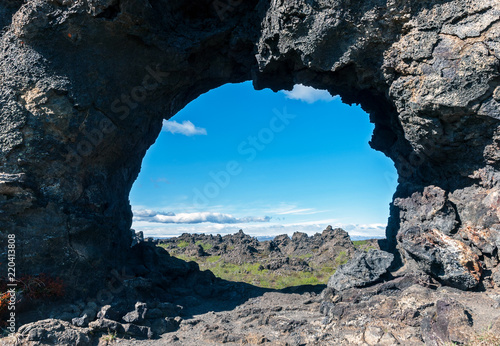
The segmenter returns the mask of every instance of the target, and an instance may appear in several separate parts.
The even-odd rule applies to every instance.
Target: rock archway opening
[[[356,247],[364,249],[378,248],[378,242],[360,239],[384,238],[389,212],[389,206],[397,184],[397,174],[392,161],[369,146],[374,127],[360,106],[343,104],[339,97],[332,97],[328,91],[297,84],[291,91],[272,92],[268,89],[256,91],[250,82],[238,84],[227,84],[200,96],[172,118],[163,122],[162,133],[146,155],[130,196],[134,216],[132,228],[146,237],[160,238],[160,244],[175,256],[196,261],[205,269],[209,269],[224,278],[280,288],[300,283],[326,283],[333,267],[343,263],[355,253]],[[270,267],[279,272],[281,280],[271,280],[275,272]],[[344,228],[355,242],[351,243],[346,232],[336,228]]]
[[[383,224],[387,222],[389,206],[397,184],[397,173],[391,160],[370,147],[373,129],[368,116],[359,106],[347,106],[337,97],[332,97],[327,91],[298,85],[291,91],[255,91],[249,81],[241,84],[228,84],[202,95],[168,121],[164,121],[161,134],[144,158],[140,174],[133,187],[130,198],[135,217],[134,229],[145,230],[145,236],[171,236],[198,230],[213,234],[218,229],[198,227],[203,223],[228,225],[254,220],[267,222],[266,215],[279,220],[295,215],[305,219],[330,221],[339,224]],[[235,218],[211,218],[212,214],[230,215]],[[380,230],[367,236],[381,236]],[[155,233],[153,225],[156,223],[159,228]],[[238,229],[241,223],[229,229]],[[205,211],[211,215],[199,215]]]

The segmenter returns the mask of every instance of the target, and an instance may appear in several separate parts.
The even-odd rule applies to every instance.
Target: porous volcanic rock
[[[480,234],[487,240],[500,226],[500,127],[500,3],[496,0],[386,0],[278,1],[256,0],[228,2],[172,0],[64,0],[9,0],[0,2],[0,207],[1,251],[6,251],[7,234],[16,234],[18,275],[48,273],[62,277],[76,292],[104,285],[110,274],[128,255],[132,239],[130,228],[132,217],[128,196],[145,154],[161,131],[163,119],[169,119],[197,96],[223,84],[252,80],[256,89],[290,90],[297,83],[327,90],[334,95],[339,94],[346,103],[359,103],[375,125],[371,146],[393,159],[399,175],[399,184],[391,208],[386,248],[400,260],[445,282],[456,283],[467,277],[464,289],[476,287],[498,261],[498,241],[487,249],[469,235]],[[426,236],[442,235],[426,265],[418,266],[423,257],[417,247],[430,244]],[[442,238],[453,245],[453,254],[442,248]],[[278,116],[285,124],[294,121],[285,111]],[[7,261],[1,259],[4,274]]]
[[[363,287],[373,283],[380,279],[388,270],[394,259],[394,255],[380,250],[372,249],[367,252],[362,252],[345,264],[339,267],[331,277],[328,282],[328,287],[333,289],[339,291],[354,287]]]

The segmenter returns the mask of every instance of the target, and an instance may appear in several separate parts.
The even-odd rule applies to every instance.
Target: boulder
[[[465,290],[475,288],[479,283],[482,276],[482,266],[476,253],[462,241],[453,238],[436,229],[429,230],[425,230],[420,227],[415,226],[399,234],[399,238],[402,249],[406,252],[409,262],[416,268],[424,271],[448,285]]]
[[[153,333],[150,327],[144,326],[140,326],[135,324],[129,323],[130,324],[125,324],[123,325],[125,333],[135,338],[145,338],[150,339],[153,337]]]
[[[100,319],[107,319],[116,321],[120,321],[121,319],[121,314],[117,311],[110,305],[104,305],[98,313],[97,316]]]
[[[135,305],[135,310],[128,313],[122,318],[124,322],[131,323],[139,323],[143,322],[146,317],[147,311],[148,311],[147,306],[147,304],[141,302],[137,302]]]
[[[24,344],[57,345],[64,345],[87,346],[91,346],[91,339],[89,335],[89,329],[79,328],[74,326],[67,322],[53,319],[47,319],[24,325],[20,327],[18,331],[19,337]]]
[[[328,282],[328,286],[336,291],[342,291],[354,287],[363,287],[378,281],[388,270],[394,259],[394,255],[390,253],[380,250],[371,249],[367,252],[361,252],[345,264],[340,266],[334,274],[330,278]]]
[[[94,331],[110,332],[123,333],[124,331],[124,326],[120,323],[116,321],[103,318],[101,318],[89,323],[89,328]]]

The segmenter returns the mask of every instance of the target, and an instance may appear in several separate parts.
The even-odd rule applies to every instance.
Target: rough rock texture
[[[425,345],[495,345],[500,344],[500,309],[494,307],[497,297],[483,292],[466,292],[453,288],[443,286],[428,276],[409,274],[364,288],[351,288],[338,293],[328,288],[320,295],[314,287],[297,287],[283,291],[264,291],[257,288],[242,290],[241,283],[231,283],[232,289],[199,305],[189,304],[181,317],[171,318],[161,329],[166,333],[149,339],[147,334],[152,329],[159,330],[155,322],[152,328],[102,319],[90,323],[89,328],[78,328],[57,320],[43,320],[25,326],[14,337],[1,339],[2,345],[39,345],[50,340],[65,340],[67,345],[77,345],[76,340],[81,339],[80,345],[106,345],[111,344],[144,346],[149,345],[182,346],[215,345],[313,345],[317,346],[336,345]],[[132,338],[125,333],[126,329],[140,336]],[[115,335],[113,342],[108,342],[110,335]],[[232,292],[234,298],[228,299]],[[88,339],[92,343],[83,343]]]
[[[36,324],[26,325],[20,328],[18,332],[21,339],[24,339],[25,344],[68,345],[83,346],[92,345],[91,340],[91,336],[88,335],[89,329],[74,327],[67,322],[53,319],[48,319],[46,320],[38,321]]]
[[[168,119],[198,95],[225,83],[253,80],[256,88],[291,89],[296,82],[325,89],[340,95],[345,103],[360,103],[376,126],[371,145],[393,159],[399,174],[399,185],[392,205],[387,237],[387,250],[394,252],[410,267],[430,273],[441,281],[463,288],[475,288],[498,264],[498,230],[500,226],[499,122],[500,118],[500,5],[497,0],[329,0],[257,0],[228,2],[168,0],[7,0],[0,3],[0,226],[3,252],[9,232],[17,235],[18,274],[47,272],[64,277],[72,286],[82,288],[104,284],[103,278],[126,257],[132,240],[128,193],[140,169],[142,157],[160,132],[163,118]],[[91,280],[77,281],[80,273],[92,273]],[[430,256],[421,250],[428,246],[432,249]]]
[[[135,255],[130,258],[126,268],[114,277],[118,280],[107,288],[108,293],[66,303],[52,301],[38,309],[17,316],[20,327],[17,333],[0,339],[0,345],[105,345],[118,343],[122,345],[237,345],[248,344],[293,345],[424,345],[454,344],[475,345],[500,345],[500,288],[469,292],[445,286],[429,275],[402,270],[395,272],[384,281],[363,287],[352,287],[338,290],[322,285],[295,286],[280,290],[261,288],[241,282],[233,282],[215,278],[211,272],[198,270],[194,266],[175,258],[156,246],[154,242],[141,242],[133,248]],[[250,238],[238,232],[231,240],[241,240]],[[382,252],[378,258],[393,258]],[[327,233],[342,234],[338,229]]]
[[[380,279],[382,275],[386,274],[394,259],[394,255],[380,250],[372,249],[367,252],[362,252],[345,264],[339,267],[331,277],[328,282],[328,287],[333,289],[339,291],[354,287],[363,287],[375,282]]]

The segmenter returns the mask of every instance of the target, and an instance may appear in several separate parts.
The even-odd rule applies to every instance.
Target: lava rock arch
[[[252,0],[248,1],[122,0],[10,0],[0,3],[0,45],[0,223],[2,244],[7,244],[7,234],[16,234],[18,271],[25,274],[46,272],[67,278],[75,288],[99,284],[109,269],[124,261],[131,244],[131,212],[127,195],[139,172],[143,156],[159,134],[163,119],[168,119],[199,95],[223,84],[253,80],[255,88],[290,89],[298,82],[339,94],[345,103],[360,103],[376,126],[371,145],[393,159],[399,174],[399,186],[394,197],[387,233],[386,249],[398,255],[409,270],[423,270],[444,283],[464,289],[473,289],[498,269],[500,240],[499,148],[500,134],[500,6],[496,0],[469,1],[373,0]],[[93,280],[82,279],[81,273],[92,273]]]

